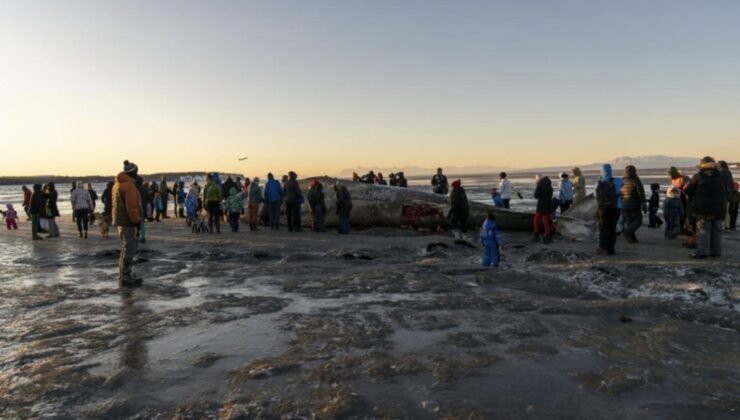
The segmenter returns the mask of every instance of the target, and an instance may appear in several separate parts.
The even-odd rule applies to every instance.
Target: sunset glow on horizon
[[[256,175],[293,170],[304,175],[333,175],[347,168],[407,166],[492,166],[525,168],[598,162],[626,155],[712,156],[740,162],[740,54],[740,3],[735,1],[457,1],[276,1],[131,1],[0,1],[0,144],[3,148],[0,176],[45,174],[68,175],[108,175],[120,171],[124,158],[136,162],[144,173],[210,170]]]

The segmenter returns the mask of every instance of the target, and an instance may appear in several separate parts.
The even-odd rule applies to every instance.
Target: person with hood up
[[[237,187],[236,182],[230,177],[232,176],[227,176],[227,180],[223,183],[222,188],[222,195],[224,200],[225,200],[231,195],[230,192],[233,189],[237,189]]]
[[[740,206],[740,184],[734,181],[733,188],[733,192],[731,196],[729,209],[730,217],[730,230],[735,232],[736,228],[736,224],[738,215],[738,211]]]
[[[259,218],[259,212],[260,204],[264,201],[260,184],[260,179],[256,176],[249,185],[248,194],[248,218],[250,227],[250,231],[255,231],[259,230],[258,226]]]
[[[244,204],[244,197],[246,194],[242,191],[238,191],[234,185],[229,192],[229,196],[226,198],[225,205],[225,209],[228,215],[228,222],[233,233],[237,233],[239,230],[239,220]]]
[[[683,206],[681,200],[681,191],[676,187],[671,184],[666,193],[666,198],[663,205],[663,213],[665,221],[665,232],[664,230],[665,239],[674,239],[682,231],[681,222],[683,218]]]
[[[452,183],[452,190],[450,193],[450,199],[451,207],[448,214],[448,220],[449,218],[453,230],[458,229],[463,233],[467,233],[467,223],[469,216],[469,203],[465,189],[461,185],[461,180],[458,179]]]
[[[733,176],[726,161],[722,160],[717,162],[720,168],[720,172],[722,176],[726,186],[726,193],[727,199],[724,223],[725,230],[730,230],[730,214],[729,210],[730,204],[730,199],[732,198],[734,186],[734,181]]]
[[[572,175],[573,199],[573,205],[577,204],[586,198],[586,180],[582,173],[581,169],[579,167],[575,167],[571,169]]]
[[[693,258],[721,257],[722,239],[727,200],[726,183],[721,173],[719,165],[711,157],[707,156],[700,160],[698,173],[692,177],[685,191],[689,199],[688,212],[696,224],[697,250],[689,256]]]
[[[433,177],[431,181],[432,188],[434,193],[442,195],[447,195],[449,190],[449,186],[447,177],[443,173],[442,168],[437,168],[437,173]]]
[[[284,196],[288,228],[292,232],[299,232],[302,230],[301,225],[301,206],[304,201],[303,195],[299,184],[297,180],[297,174],[291,170],[288,175],[288,179],[284,185]]]
[[[30,208],[32,192],[26,185],[22,186],[23,195],[24,197],[22,206],[26,215],[29,221],[31,217],[30,212]]]
[[[353,206],[350,194],[346,186],[335,183],[333,188],[336,194],[336,213],[339,218],[339,234],[349,234],[351,229],[351,224],[350,220],[351,212]]]
[[[616,229],[620,219],[621,207],[620,197],[623,180],[612,177],[612,168],[610,164],[604,164],[602,168],[602,175],[595,188],[595,192],[597,203],[597,216],[599,227],[599,247],[597,253],[601,255],[613,255],[615,252],[615,246],[617,235]]]
[[[326,213],[325,196],[323,190],[323,186],[319,180],[316,179],[312,181],[307,194],[307,198],[312,218],[312,227],[315,232],[325,232],[325,217]]]
[[[657,215],[660,205],[660,185],[657,183],[653,183],[650,185],[651,189],[651,198],[650,196],[648,207],[649,223],[648,228],[656,228],[661,226],[664,222]]]
[[[167,183],[165,176],[161,176],[161,180],[158,186],[158,190],[161,196],[163,209],[163,219],[168,219],[169,217],[167,212],[168,210],[169,195],[172,193]]]
[[[561,215],[569,209],[573,203],[574,198],[573,191],[573,184],[569,179],[569,175],[563,171],[560,175],[559,197],[559,203]]]
[[[552,224],[552,220],[551,216],[553,208],[553,189],[549,177],[545,176],[537,175],[535,179],[536,185],[534,196],[537,201],[536,211],[533,220],[533,242],[552,243],[552,234],[551,230]],[[544,236],[540,239],[541,224],[544,228]]]
[[[46,211],[45,199],[41,184],[33,184],[33,192],[30,201],[29,208],[29,212],[32,222],[32,240],[42,240],[43,238],[38,234],[40,229],[40,219],[42,215],[45,215]]]
[[[213,233],[215,224],[216,233],[220,233],[221,211],[222,191],[221,187],[215,182],[216,176],[209,174],[206,180],[206,184],[203,190],[203,201],[205,202],[209,217],[208,221],[210,233]]]
[[[482,259],[482,266],[485,268],[491,267],[496,268],[499,266],[500,258],[500,251],[503,245],[502,236],[497,226],[495,215],[492,213],[488,213],[487,217],[483,224],[480,236],[484,251]]]
[[[47,187],[47,197],[46,204],[47,208],[48,230],[49,233],[48,238],[56,238],[60,236],[60,233],[58,225],[55,219],[60,216],[57,203],[58,199],[58,193],[53,182],[50,182]]]
[[[106,186],[101,196],[101,201],[104,207],[103,215],[105,218],[107,223],[111,225],[112,219],[112,189],[114,185],[114,181],[109,181]]]
[[[268,179],[265,185],[265,202],[268,209],[268,217],[271,230],[279,230],[280,222],[280,210],[283,198],[283,191],[279,181],[275,179],[272,173],[268,173],[267,177]]]
[[[397,173],[397,186],[401,188],[408,188],[408,182],[405,176],[404,172],[401,172]]]
[[[627,165],[625,169],[621,191],[622,215],[625,228],[623,233],[626,241],[632,243],[638,243],[636,233],[642,224],[643,216],[648,210],[646,197],[644,187],[637,173],[636,168],[632,165]]]
[[[192,187],[189,189],[184,201],[186,222],[188,226],[191,226],[192,224],[198,217],[197,213],[199,197],[199,193],[198,189]]]
[[[84,188],[82,182],[78,181],[76,184],[76,188],[72,191],[71,198],[71,203],[80,239],[81,238],[88,238],[88,228],[89,214],[94,208],[93,201],[88,190]]]
[[[136,184],[138,176],[138,167],[126,159],[122,172],[117,175],[112,191],[112,224],[117,226],[121,244],[121,250],[119,260],[119,286],[124,288],[142,285],[142,279],[132,274],[133,260],[138,248],[136,233],[137,228],[143,220],[140,191]]]
[[[17,221],[17,213],[11,203],[7,203],[6,206],[5,218],[7,230],[18,230]]]

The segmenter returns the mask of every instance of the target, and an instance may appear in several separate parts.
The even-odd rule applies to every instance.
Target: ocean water
[[[456,179],[461,179],[463,186],[466,190],[470,200],[487,204],[491,204],[490,189],[498,184],[498,174],[481,174],[460,176],[447,175],[450,182]],[[518,173],[508,175],[516,189],[522,194],[523,199],[514,198],[511,203],[513,210],[532,211],[537,203],[533,196],[535,187],[534,180],[535,173]],[[22,211],[23,192],[20,185],[12,185],[8,186],[0,186],[0,203],[4,209],[6,203],[13,203],[17,210]],[[640,176],[646,189],[645,193],[649,195],[649,183],[660,183],[663,194],[670,183],[663,169],[640,171]],[[56,185],[59,192],[58,206],[62,215],[70,215],[72,211],[70,201],[70,185]],[[417,189],[421,191],[431,191],[430,177],[409,177],[409,188]],[[587,172],[583,175],[586,177],[588,186],[587,190],[590,194],[599,175],[595,172]],[[100,197],[105,187],[106,182],[93,183],[93,187]],[[559,184],[558,174],[546,174],[553,180],[553,185],[556,195]]]

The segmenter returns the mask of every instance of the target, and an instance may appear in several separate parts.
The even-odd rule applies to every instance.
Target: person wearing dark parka
[[[112,191],[112,222],[118,229],[119,237],[121,241],[121,249],[119,261],[119,287],[126,287],[138,286],[142,284],[142,279],[134,276],[132,272],[133,260],[138,248],[138,240],[136,234],[137,227],[143,220],[141,198],[136,182],[138,175],[138,166],[126,160],[123,171],[117,175]]]
[[[722,237],[726,210],[727,196],[725,180],[720,172],[720,167],[711,157],[707,156],[700,161],[699,172],[692,177],[685,191],[689,199],[687,211],[696,222],[697,250],[689,256],[695,258],[720,257]]]
[[[644,187],[639,177],[635,166],[629,165],[625,169],[625,173],[623,179],[624,183],[621,188],[622,215],[625,227],[624,232],[624,237],[627,242],[634,243],[639,242],[635,234],[642,224],[643,220],[643,214],[648,212],[647,202]]]

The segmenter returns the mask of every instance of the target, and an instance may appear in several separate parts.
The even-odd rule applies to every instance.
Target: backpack
[[[617,208],[618,198],[613,180],[611,179],[607,182],[599,182],[596,189],[596,193],[597,203],[599,208],[612,209]]]

